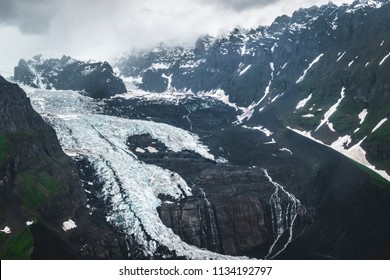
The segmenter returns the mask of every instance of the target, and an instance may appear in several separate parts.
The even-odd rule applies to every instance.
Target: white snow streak
[[[383,119],[376,125],[372,131],[372,133],[377,130],[380,126],[388,120],[389,119],[385,118]]]
[[[239,76],[243,75],[244,73],[248,71],[251,66],[252,65],[249,65],[243,69],[239,74]]]
[[[297,107],[296,105],[296,110],[298,110],[304,107],[308,101],[312,98],[312,94],[311,94],[306,98],[305,98],[298,102]]]
[[[292,151],[290,149],[284,148],[279,148],[280,151],[285,151],[291,154],[292,155],[293,155]]]
[[[386,60],[390,55],[390,51],[379,63],[379,66],[381,66]]]
[[[315,63],[317,63],[324,54],[321,54],[313,60],[309,65],[307,69],[304,70],[303,75],[296,81],[296,85],[297,84],[303,81],[307,73]]]
[[[346,51],[341,54],[343,55],[341,55],[337,58],[336,62],[339,62],[341,58],[342,60],[343,56],[348,52]]]
[[[316,131],[325,123],[329,125],[330,124],[329,119],[332,115],[336,112],[337,108],[345,96],[345,89],[346,88],[342,87],[340,95],[342,95],[341,96],[336,103],[332,106],[330,108],[324,115],[324,117],[321,121],[321,122],[318,127],[317,127],[315,131]],[[332,130],[332,125],[331,128]]]
[[[359,124],[362,124],[364,121],[368,113],[367,109],[364,109],[358,116],[360,120]]]

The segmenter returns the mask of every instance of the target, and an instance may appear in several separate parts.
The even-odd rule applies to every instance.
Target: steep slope
[[[62,90],[84,90],[86,93],[95,98],[106,98],[118,94],[126,92],[125,86],[122,80],[115,75],[111,66],[106,62],[96,62],[92,61],[84,62],[76,60],[68,56],[64,56],[60,59],[43,59],[39,54],[26,62],[23,58],[14,69],[14,77],[15,81],[37,88],[55,89]]]
[[[188,258],[197,259],[251,257],[261,258],[350,259],[387,259],[390,251],[388,214],[390,202],[390,182],[371,170],[333,150],[329,146],[367,165],[373,162],[382,169],[387,169],[389,159],[387,154],[389,101],[386,74],[388,54],[388,1],[362,1],[338,7],[332,4],[297,11],[292,17],[281,16],[270,26],[248,31],[237,29],[222,38],[201,37],[193,49],[173,48],[162,45],[150,52],[140,52],[120,60],[117,65],[130,89],[127,93],[97,102],[79,92],[28,88],[28,94],[35,108],[56,131],[63,149],[78,162],[89,202],[77,217],[62,224],[72,238],[71,256],[110,258]],[[108,236],[102,242],[97,235]],[[112,227],[121,235],[114,235]]]
[[[106,101],[106,111],[111,114],[132,119],[140,119],[166,123],[186,129],[198,134],[203,142],[209,146],[211,154],[226,159],[215,165],[187,152],[173,153],[161,143],[147,134],[128,138],[128,147],[138,158],[146,163],[157,165],[178,173],[193,190],[193,195],[175,202],[163,197],[159,211],[162,221],[186,242],[223,253],[240,254],[260,258],[297,258],[368,259],[387,258],[390,244],[384,237],[390,233],[386,217],[390,201],[390,184],[385,180],[373,175],[361,166],[319,143],[310,140],[285,128],[272,131],[264,127],[246,127],[231,125],[237,114],[235,109],[212,97],[184,95],[180,93],[156,94],[138,92]]]
[[[161,46],[149,52],[138,52],[120,59],[116,64],[120,73],[140,89],[157,92],[173,91],[212,92],[222,89],[229,98],[229,101],[241,106],[242,114],[238,119],[239,123],[248,122],[250,126],[264,125],[268,126],[276,121],[281,121],[281,125],[299,130],[302,134],[309,135],[368,166],[375,166],[377,170],[384,170],[390,173],[389,150],[387,142],[389,135],[388,108],[390,103],[388,78],[386,74],[390,71],[389,54],[390,50],[389,19],[390,5],[388,1],[371,1],[361,0],[348,5],[338,6],[331,4],[296,11],[291,17],[285,16],[278,17],[271,26],[248,30],[236,29],[229,34],[220,38],[200,37],[194,48],[173,47]]]
[[[0,112],[1,116],[0,131],[0,221],[1,232],[0,255],[2,259],[56,258],[90,258],[107,257],[108,251],[112,251],[112,258],[121,256],[120,250],[113,245],[101,246],[101,242],[119,238],[102,221],[99,227],[89,217],[85,208],[86,198],[75,163],[67,156],[63,152],[53,129],[45,123],[41,117],[33,109],[25,93],[15,84],[7,82],[4,78],[0,76]],[[94,248],[95,253],[91,251],[80,255],[80,249],[83,245]]]

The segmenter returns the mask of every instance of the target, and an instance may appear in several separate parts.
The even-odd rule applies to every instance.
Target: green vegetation
[[[8,243],[4,252],[1,257],[3,259],[16,259],[14,260],[30,259],[33,248],[33,240],[32,236],[28,227],[25,227],[21,232],[14,236],[10,238],[7,236],[4,237],[5,234],[1,234],[1,243],[5,242],[9,239]]]
[[[372,179],[372,183],[382,188],[386,187],[390,187],[390,182],[388,181],[377,173],[369,168],[355,161],[353,161],[359,168],[369,175]]]
[[[62,184],[57,180],[44,171],[35,174],[31,172],[25,172],[18,175],[17,180],[17,191],[21,199],[22,207],[26,210],[33,210],[39,204],[46,201],[50,197],[55,195],[59,193],[63,188]]]
[[[346,97],[345,100],[342,101],[337,110],[330,118],[330,120],[333,124],[335,129],[342,135],[348,134],[352,134],[356,127],[359,127],[359,121],[360,121],[358,116],[360,112],[364,109],[363,103],[357,102],[351,98]]]
[[[2,247],[8,239],[9,237],[9,235],[5,233],[1,232],[0,233],[0,247]]]
[[[315,174],[319,172],[318,171],[321,169],[321,165],[320,163],[316,163],[312,165],[311,172]]]
[[[7,145],[6,136],[4,134],[0,133],[0,164],[4,163],[7,157]]]
[[[389,159],[390,151],[390,147],[388,144],[390,137],[390,124],[388,120],[386,123],[385,123],[373,133],[370,134],[363,143],[362,145],[365,150],[368,151],[367,156],[370,161],[376,166],[380,169],[386,169],[390,168],[390,157]]]
[[[323,117],[316,112],[312,112],[307,110],[305,111],[297,111],[293,118],[293,122],[297,124],[305,130],[307,131],[312,130],[316,128],[320,122],[322,118]],[[308,117],[310,118],[301,117],[306,114],[312,114],[315,116],[313,117]]]
[[[26,139],[28,139],[33,136],[33,132],[32,131],[27,129],[22,129],[24,130],[19,130],[17,133],[17,135]]]

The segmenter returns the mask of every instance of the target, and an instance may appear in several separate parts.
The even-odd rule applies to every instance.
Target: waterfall
[[[273,180],[268,174],[267,170],[263,169],[265,175],[271,184],[275,185],[275,192],[271,196],[269,202],[271,209],[271,213],[272,225],[275,237],[274,241],[264,259],[272,259],[285,250],[285,249],[292,240],[293,236],[293,229],[296,218],[300,207],[303,207],[298,199],[293,195],[285,190],[283,186],[273,181]],[[281,237],[288,230],[288,239],[281,249],[275,253],[274,250],[275,246],[279,241]],[[282,200],[281,196],[286,196],[288,200]]]
[[[188,112],[188,113],[185,117],[187,120],[190,126],[190,129],[192,132],[193,128],[192,123],[189,117],[190,114],[192,113],[190,109],[189,110],[187,106],[185,106],[185,107]]]
[[[209,223],[211,238],[211,247],[210,249],[215,251],[219,249],[219,244],[220,244],[217,227],[216,222],[215,214],[211,204],[209,200],[208,200],[204,191],[202,188],[199,188],[201,193],[201,195],[205,201],[206,202],[207,210],[208,217],[210,222]]]

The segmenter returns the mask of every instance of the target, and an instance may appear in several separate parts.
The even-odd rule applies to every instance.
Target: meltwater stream
[[[271,195],[269,203],[271,208],[271,212],[272,224],[274,231],[275,239],[269,250],[268,254],[266,255],[265,259],[271,259],[275,257],[285,250],[289,243],[292,241],[294,224],[298,214],[299,207],[304,208],[301,204],[299,200],[293,195],[285,190],[283,186],[273,181],[273,180],[268,174],[267,170],[263,169],[264,174],[271,184],[275,185],[275,192]],[[275,246],[279,243],[282,236],[288,230],[288,238],[281,249],[275,250]],[[285,196],[288,199],[282,200],[281,195]]]
[[[197,248],[184,242],[169,228],[164,225],[158,215],[157,208],[161,203],[158,196],[163,194],[178,200],[183,196],[188,196],[192,195],[191,189],[180,175],[157,166],[146,164],[138,160],[136,155],[131,152],[126,145],[126,141],[129,136],[135,135],[148,134],[153,138],[162,142],[171,150],[177,152],[184,150],[190,150],[212,161],[215,157],[208,152],[208,148],[200,143],[197,136],[186,131],[169,125],[148,121],[132,120],[99,114],[99,104],[92,99],[71,91],[53,91],[24,88],[30,98],[34,107],[56,131],[63,149],[70,156],[86,157],[93,166],[103,184],[103,197],[109,209],[105,219],[127,235],[135,238],[137,243],[141,245],[146,255],[153,257],[158,246],[163,245],[178,255],[193,259],[226,259],[233,258]]]

